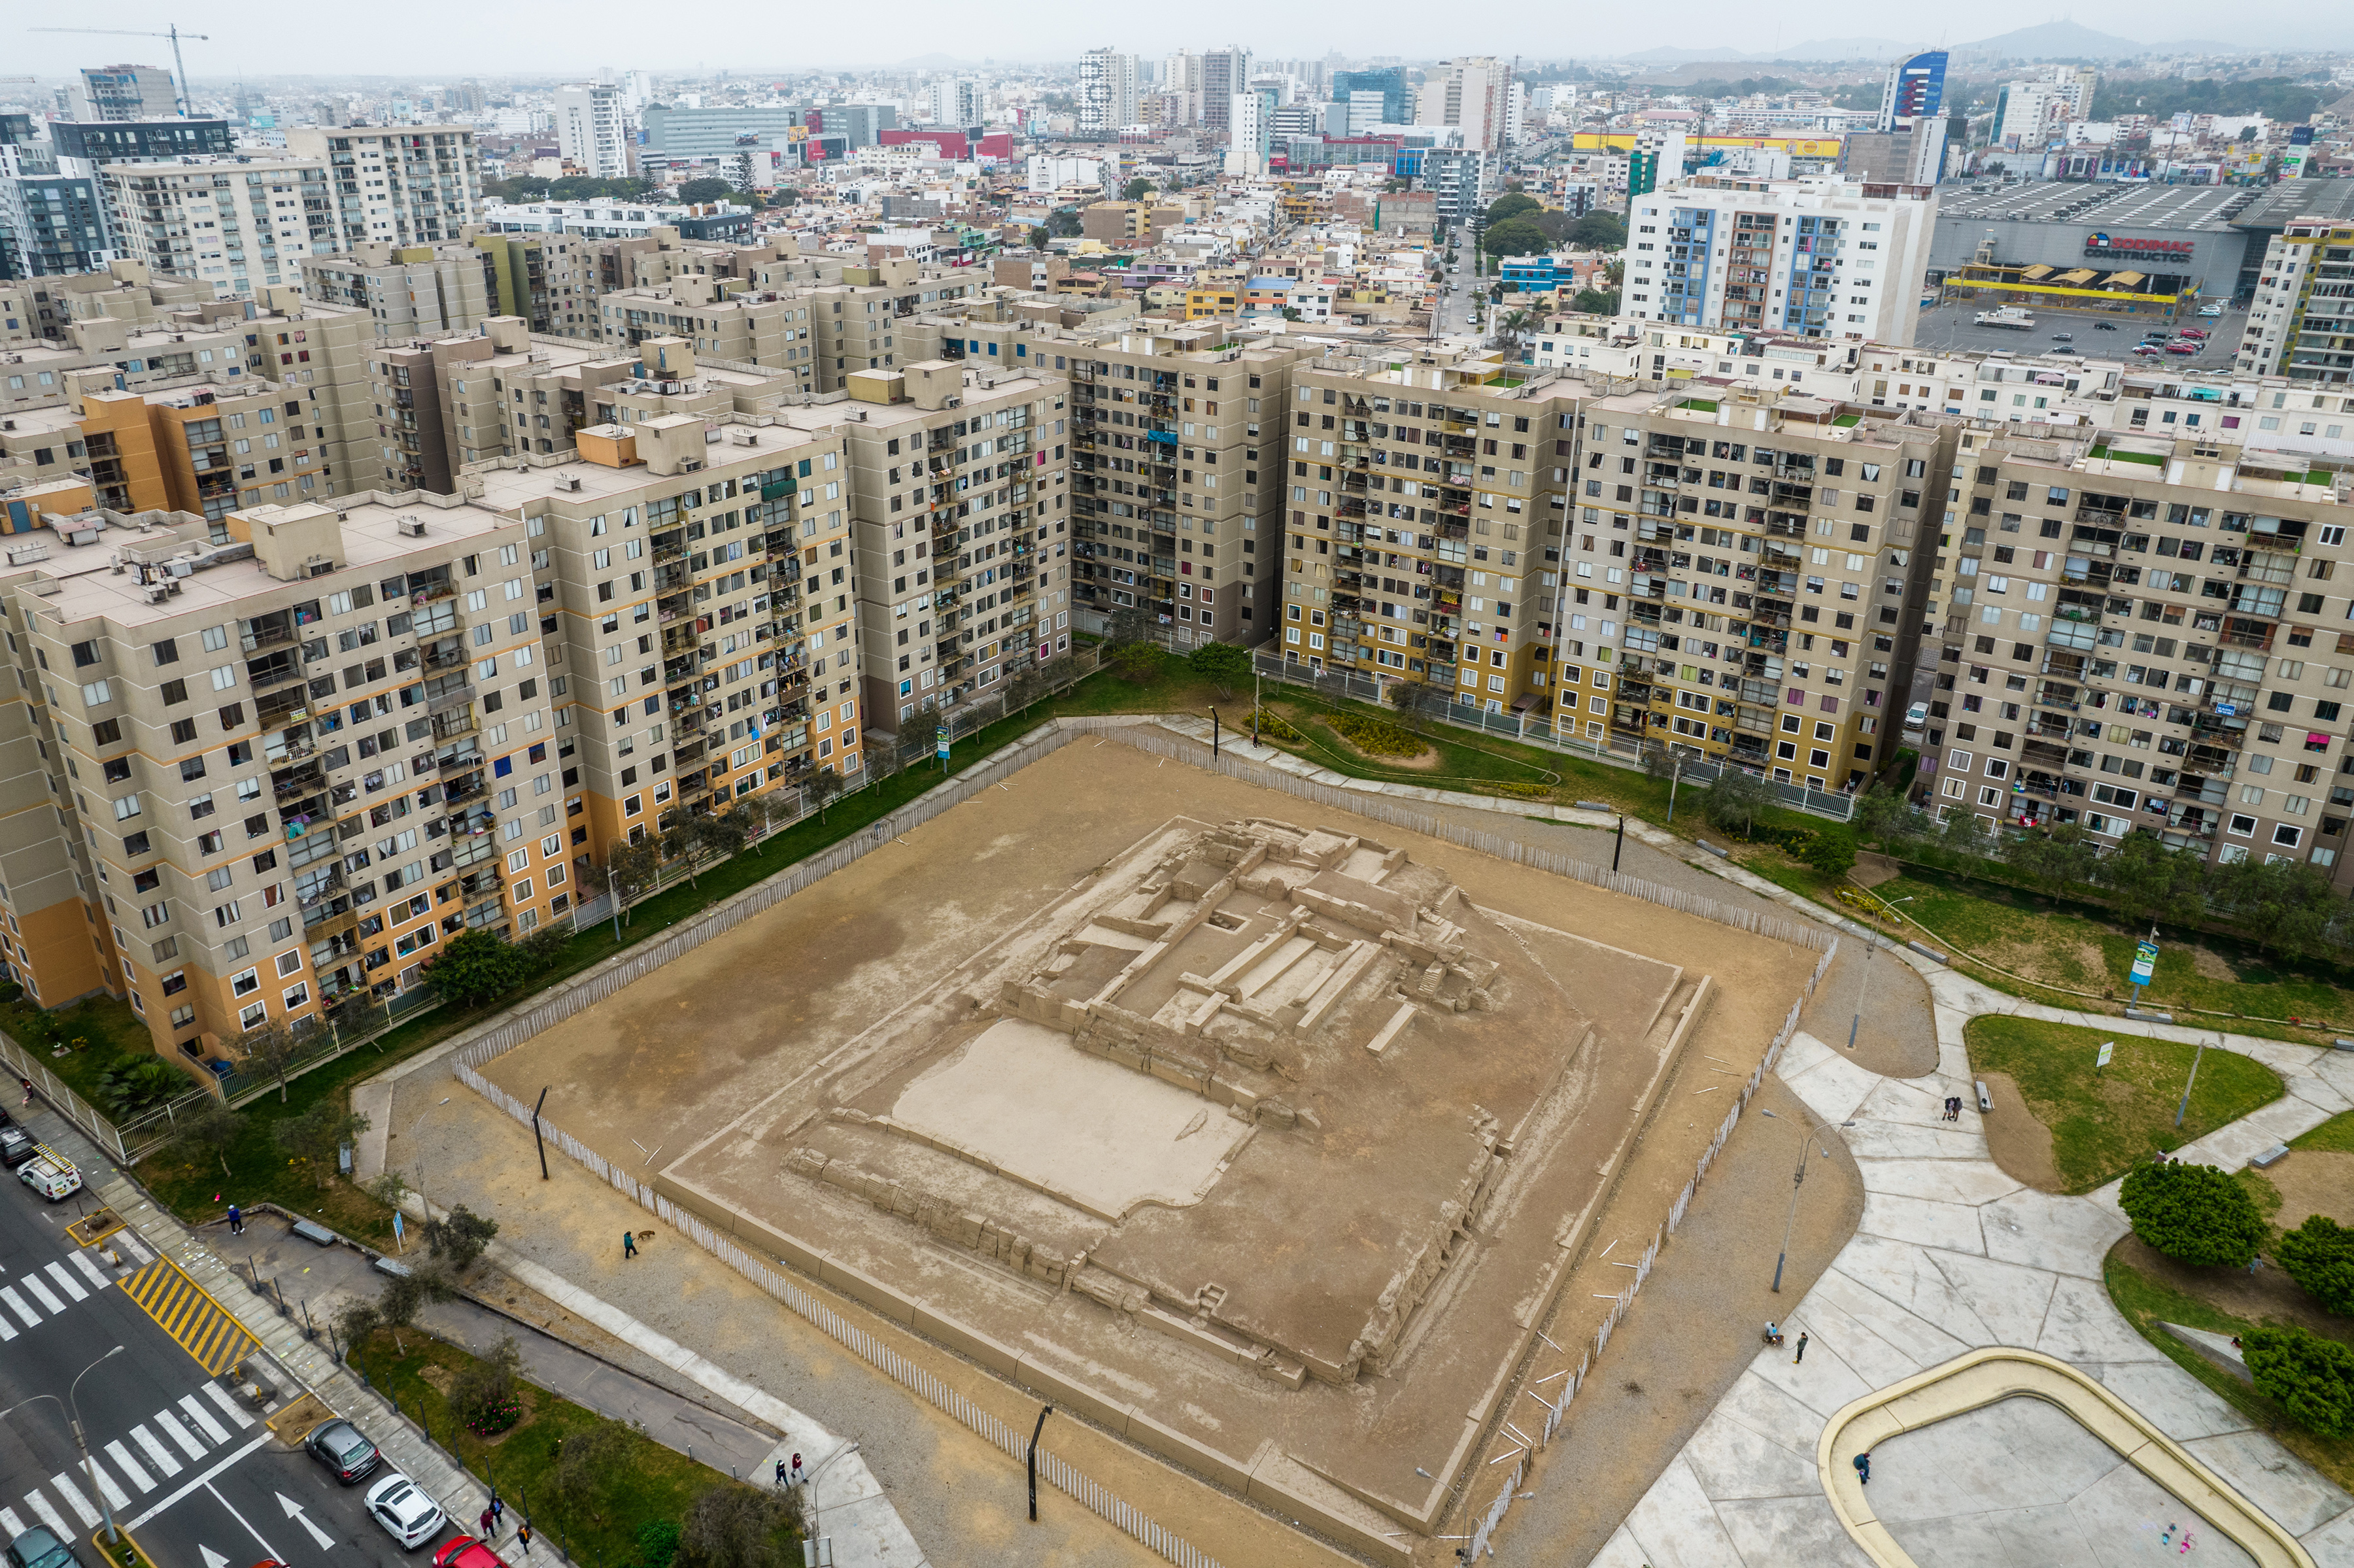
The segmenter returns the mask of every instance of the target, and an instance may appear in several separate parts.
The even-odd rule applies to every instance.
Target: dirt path
[[[2344,1342],[2354,1343],[2354,1321],[2325,1311],[2283,1269],[2268,1259],[2252,1275],[2243,1269],[2195,1266],[2168,1258],[2130,1234],[2117,1245],[2116,1256],[2147,1276],[2235,1318],[2256,1323],[2292,1324]]]
[[[2052,1131],[2029,1109],[2015,1081],[2000,1072],[1984,1071],[1978,1074],[1991,1092],[1995,1109],[1982,1119],[1991,1158],[2005,1173],[2038,1190],[2057,1194],[2065,1191],[2056,1168]]]
[[[2354,1224],[2354,1151],[2296,1150],[2263,1172],[2283,1196],[2283,1206],[2274,1217],[2274,1224],[2285,1230],[2295,1229],[2312,1214],[2323,1214],[2343,1224]]]

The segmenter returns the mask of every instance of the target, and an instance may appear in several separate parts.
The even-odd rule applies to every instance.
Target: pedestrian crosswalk
[[[60,1472],[23,1495],[21,1506],[64,1541],[100,1526],[103,1516],[93,1492],[120,1518],[133,1503],[186,1471],[228,1456],[223,1452],[237,1436],[255,1425],[254,1416],[239,1407],[217,1382],[207,1381],[196,1393],[185,1395],[133,1426],[122,1437],[96,1443],[82,1469]],[[22,1532],[27,1523],[15,1506],[0,1506],[0,1528],[10,1540]],[[69,1517],[80,1522],[80,1531],[69,1523]]]
[[[37,1328],[50,1318],[63,1315],[71,1304],[88,1299],[93,1293],[107,1288],[111,1281],[79,1249],[64,1259],[9,1277],[0,1289],[0,1343],[15,1340],[22,1330]]]
[[[159,1257],[122,1280],[123,1292],[158,1322],[167,1335],[190,1353],[208,1375],[217,1375],[232,1367],[259,1343],[239,1321],[168,1258]],[[0,1288],[0,1302],[7,1301],[7,1290]]]

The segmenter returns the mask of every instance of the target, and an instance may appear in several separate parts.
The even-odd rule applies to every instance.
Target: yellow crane
[[[33,32],[68,33],[168,38],[173,46],[177,91],[176,101],[181,117],[186,117],[190,111],[190,101],[181,45],[182,37],[208,41],[208,35],[180,33],[175,23],[166,31],[157,32],[147,30],[47,27],[27,29]]]

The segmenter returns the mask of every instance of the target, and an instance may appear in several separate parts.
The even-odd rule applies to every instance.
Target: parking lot
[[[2156,316],[2132,317],[2033,307],[2036,327],[2028,331],[1977,326],[1973,318],[1981,312],[1996,309],[1997,301],[1963,301],[1922,311],[1913,346],[1973,352],[2006,351],[2022,355],[2047,353],[2055,346],[2052,334],[2063,332],[2073,334],[2073,346],[2087,357],[2126,358],[2146,333],[2168,324]],[[2172,325],[2196,326],[2210,333],[2207,345],[2198,355],[2156,355],[2139,363],[2211,370],[2230,368],[2245,326],[2245,311],[2227,308],[2221,317],[2200,318],[2191,313]],[[2101,321],[2115,325],[2115,333],[2097,330]]]

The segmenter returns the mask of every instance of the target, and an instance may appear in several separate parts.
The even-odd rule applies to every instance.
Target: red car
[[[488,1545],[478,1539],[468,1535],[461,1535],[450,1541],[437,1551],[433,1559],[434,1568],[505,1568],[505,1564]]]
[[[2197,344],[2169,344],[2165,350],[2167,354],[2179,356],[2194,356],[2200,351]]]

